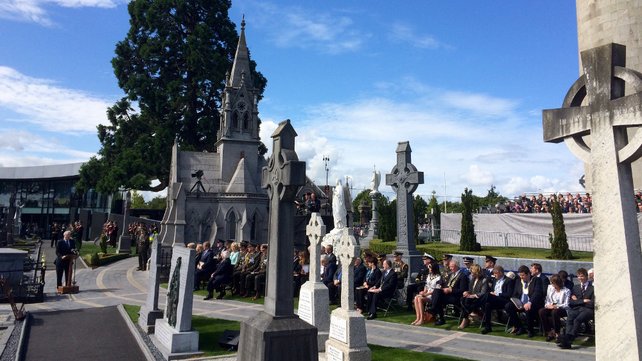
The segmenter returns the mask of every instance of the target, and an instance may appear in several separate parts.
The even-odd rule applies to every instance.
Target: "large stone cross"
[[[411,163],[411,149],[408,141],[404,142],[399,142],[396,150],[397,156],[397,163],[392,169],[390,174],[386,174],[386,184],[392,187],[397,195],[397,250],[403,252],[405,261],[412,267],[414,263],[411,257],[417,252],[414,237],[414,225],[413,194],[419,185],[424,183],[424,173],[416,170],[418,169]]]
[[[306,228],[306,234],[310,241],[310,246],[308,247],[310,255],[309,282],[321,282],[320,277],[320,264],[319,259],[321,252],[321,243],[326,233],[326,227],[324,224],[323,220],[318,212],[313,212],[311,215],[310,220]]]
[[[628,360],[642,360],[642,312],[638,310],[642,292],[638,278],[642,273],[642,254],[635,206],[631,164],[642,152],[642,131],[638,130],[629,142],[625,128],[642,125],[642,74],[624,67],[626,47],[616,44],[609,44],[581,52],[584,74],[572,86],[564,99],[563,108],[543,111],[544,141],[549,142],[565,142],[574,154],[590,165],[592,186],[596,310],[596,360],[608,359],[614,355],[623,356]],[[632,87],[633,95],[625,96],[625,83]],[[590,134],[590,148],[582,137]]]
[[[262,187],[267,189],[270,202],[268,263],[266,285],[265,312],[273,316],[292,316],[294,312],[292,276],[292,255],[294,244],[294,223],[295,205],[294,201],[299,187],[305,184],[305,162],[299,160],[294,148],[296,133],[288,120],[281,122],[273,134],[273,153],[268,162],[268,166],[263,168],[262,177]]]
[[[354,310],[354,260],[356,255],[360,253],[360,248],[353,235],[352,236],[347,228],[343,230],[338,244],[334,251],[341,265],[341,308],[348,310]]]

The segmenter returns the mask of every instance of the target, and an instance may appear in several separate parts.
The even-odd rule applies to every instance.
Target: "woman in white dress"
[[[413,300],[416,313],[416,320],[410,324],[418,326],[428,322],[425,316],[424,309],[426,304],[431,302],[434,289],[441,288],[441,277],[437,263],[433,259],[428,265],[428,274],[426,278],[426,284],[423,290],[418,293]]]

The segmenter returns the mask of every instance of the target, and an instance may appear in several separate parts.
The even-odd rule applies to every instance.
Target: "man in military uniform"
[[[148,237],[148,233],[146,228],[144,224],[141,224],[138,228],[136,234],[136,240],[138,259],[139,265],[138,270],[145,271],[147,265],[149,245]]]
[[[403,252],[395,251],[394,254],[393,268],[397,276],[397,284],[396,282],[398,288],[403,288],[408,275],[409,266],[402,260]]]
[[[440,274],[441,272],[441,277],[442,281],[446,281],[447,280],[450,273],[449,264],[453,257],[451,254],[443,254],[442,259],[442,264]]]
[[[252,271],[246,276],[245,281],[245,288],[246,292],[245,296],[250,296],[253,289],[254,291],[253,301],[260,297],[260,293],[265,283],[268,259],[268,244],[262,244],[260,248],[261,250],[257,261],[255,262],[256,264]]]
[[[239,278],[239,295],[244,298],[250,294],[250,290],[246,287],[248,284],[247,279],[259,268],[261,260],[261,253],[257,251],[257,243],[252,242],[249,247],[247,256],[248,260],[246,266],[242,271]]]
[[[250,245],[247,241],[242,241],[240,245],[240,252],[238,261],[234,267],[233,275],[232,277],[233,295],[237,295],[240,294],[240,279],[243,272],[246,269],[249,262],[251,253],[254,251],[255,247]]]

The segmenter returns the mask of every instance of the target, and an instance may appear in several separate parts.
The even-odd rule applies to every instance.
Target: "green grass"
[[[484,255],[491,254],[496,257],[526,258],[539,259],[550,259],[550,249],[523,248],[511,247],[500,247],[484,246],[481,251],[475,252],[468,251],[464,252],[459,250],[459,245],[455,244],[436,242],[431,242],[424,244],[418,244],[416,249],[420,252],[427,252],[439,259],[443,253],[455,254],[460,253],[468,255]],[[370,242],[370,249],[375,252],[391,254],[396,247],[396,242],[385,242],[375,239]],[[593,261],[593,252],[588,252],[572,251],[574,261]]]
[[[240,323],[236,321],[231,321],[200,316],[192,316],[192,327],[199,332],[199,350],[205,353],[201,356],[208,357],[234,353],[219,347],[218,340],[222,337],[224,330],[229,330],[240,331]],[[372,354],[372,361],[379,361],[404,360],[411,361],[428,361],[435,360],[450,361],[465,360],[465,359],[436,354],[411,351],[406,350],[369,344]],[[140,306],[132,305],[123,305],[128,315],[133,322],[137,324]]]
[[[446,361],[467,360],[467,359],[431,353],[419,352],[402,349],[369,344],[368,345],[372,352],[372,361],[389,361],[393,360],[414,361]]]
[[[140,306],[134,305],[123,304],[123,306],[126,312],[132,321],[136,324],[138,323],[139,316]]]

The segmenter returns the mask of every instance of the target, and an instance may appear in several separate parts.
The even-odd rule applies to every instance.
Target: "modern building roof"
[[[80,168],[84,163],[80,162],[80,163],[35,166],[21,167],[0,167],[0,180],[12,180],[35,179],[68,178],[71,177],[78,177]]]

